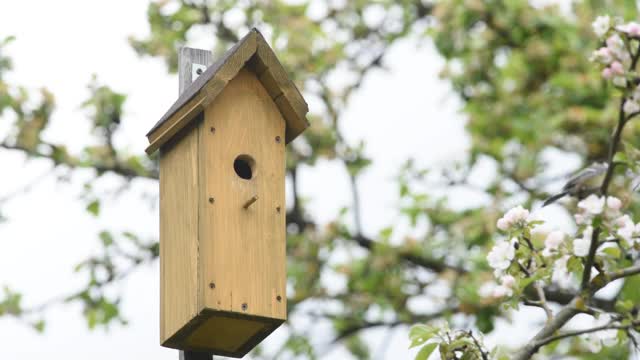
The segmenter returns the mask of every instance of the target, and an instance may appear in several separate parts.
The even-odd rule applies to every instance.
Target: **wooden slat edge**
[[[150,144],[144,151],[149,155],[150,155],[160,148],[165,143],[171,139],[177,132],[183,128],[202,111],[202,105],[204,101],[204,97],[200,94],[199,94],[191,100],[163,124],[164,125],[148,136]],[[158,134],[157,137],[153,135]]]
[[[263,73],[259,75],[261,80],[276,103],[284,115],[287,122],[287,135],[286,142],[288,143],[309,126],[306,116],[308,109],[308,105],[293,82],[289,78],[285,70],[263,37],[259,35],[257,43],[257,53],[262,63],[265,65],[266,69]],[[286,100],[280,99],[284,97]]]
[[[305,114],[308,110],[308,105],[293,82],[289,78],[284,68],[273,51],[264,38],[260,35],[258,39],[257,50],[258,55],[266,67],[271,73],[276,83],[283,93],[288,97],[298,113]]]
[[[159,128],[148,136],[150,144],[146,149],[146,153],[150,155],[158,149],[180,130],[185,126],[202,110],[217,97],[231,79],[244,67],[246,63],[256,51],[256,41],[257,33],[254,32],[252,36],[246,40],[244,44],[239,48],[235,52],[221,67],[214,76],[199,92],[194,98],[186,104]]]

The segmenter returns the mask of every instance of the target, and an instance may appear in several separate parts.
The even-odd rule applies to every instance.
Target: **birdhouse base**
[[[284,320],[215,310],[205,309],[162,344],[162,346],[183,350],[206,352],[216,355],[241,358],[277,328]]]

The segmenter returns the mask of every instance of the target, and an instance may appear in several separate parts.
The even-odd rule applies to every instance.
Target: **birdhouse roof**
[[[285,70],[260,32],[254,28],[236,44],[226,52],[190,85],[147,134],[150,144],[145,151],[149,154],[153,153],[188,124],[195,119],[198,114],[220,94],[230,80],[243,68],[247,65],[254,72],[277,106],[286,122],[285,140],[287,144],[300,134],[309,124],[305,117],[308,110],[308,106],[299,91],[287,75]]]

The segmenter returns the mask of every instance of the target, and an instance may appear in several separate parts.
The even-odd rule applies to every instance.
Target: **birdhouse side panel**
[[[208,198],[202,211],[200,254],[205,308],[278,319],[286,319],[286,292],[285,189],[285,122],[276,105],[253,72],[243,69],[231,80],[223,91],[205,110],[205,119],[200,141],[202,148],[203,185]]]
[[[173,142],[164,146],[161,150],[160,163],[160,286],[161,297],[160,320],[161,343],[163,343],[197,315],[200,310],[197,303],[198,215],[198,126],[190,126]]]

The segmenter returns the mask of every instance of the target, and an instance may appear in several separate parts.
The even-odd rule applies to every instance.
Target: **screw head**
[[[280,136],[276,136],[275,139],[276,143],[280,143],[281,142],[281,138]]]
[[[196,73],[197,75],[201,75],[203,72],[204,71],[200,68],[198,68],[197,70],[196,68]]]
[[[278,206],[276,208],[277,213],[280,213],[281,212],[281,208],[282,207]]]
[[[247,303],[243,303],[242,306],[241,305],[243,311],[246,311],[248,307]]]
[[[209,200],[209,203],[213,204],[215,200],[213,197],[209,197],[208,202]]]
[[[211,289],[215,289],[215,284],[214,282],[210,282],[209,285],[209,286]]]
[[[210,131],[213,135],[214,134],[216,130],[215,127],[210,127]]]
[[[278,302],[281,302],[282,300],[282,298],[279,294],[276,298]]]

